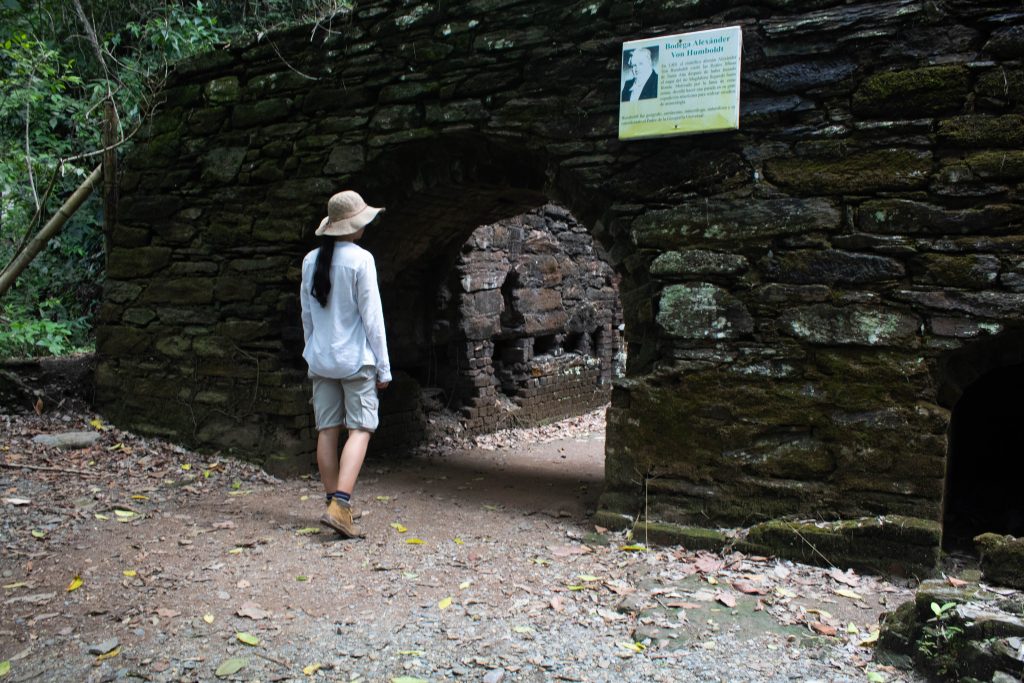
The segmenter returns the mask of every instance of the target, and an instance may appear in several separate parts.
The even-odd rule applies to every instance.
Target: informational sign
[[[626,140],[737,129],[739,125],[739,102],[742,32],[739,26],[632,41],[623,43],[619,120],[619,139]]]

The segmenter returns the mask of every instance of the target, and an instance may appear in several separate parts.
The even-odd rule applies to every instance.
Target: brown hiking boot
[[[354,505],[350,505],[350,508],[353,520],[357,520],[363,517],[365,513],[363,509],[355,507]],[[329,502],[325,505],[329,507]]]
[[[355,524],[352,513],[351,507],[343,505],[337,499],[332,499],[325,512],[318,521],[323,525],[333,529],[346,538],[355,538],[364,536],[362,530]]]

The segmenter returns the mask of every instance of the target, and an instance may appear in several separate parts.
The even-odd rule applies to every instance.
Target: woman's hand
[[[376,383],[376,387],[378,391],[386,389],[389,385],[389,382],[383,382],[377,381]]]

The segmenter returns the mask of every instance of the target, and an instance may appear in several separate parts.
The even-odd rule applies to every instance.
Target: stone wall
[[[627,525],[641,511],[665,525],[734,525],[782,517],[825,519],[889,516],[919,520],[939,540],[950,412],[962,390],[983,373],[1022,359],[1016,342],[1024,299],[1021,183],[1024,179],[1024,17],[1018,2],[982,0],[774,0],[753,4],[735,0],[540,2],[536,0],[468,0],[443,3],[358,2],[355,12],[180,65],[170,81],[166,103],[127,161],[98,334],[100,408],[117,422],[219,447],[235,446],[259,458],[304,458],[311,433],[298,351],[297,273],[329,194],[351,186],[390,212],[366,243],[378,261],[389,318],[395,367],[421,368],[431,350],[431,303],[460,246],[476,228],[553,200],[570,209],[604,246],[619,277],[629,355],[627,378],[615,387],[608,419],[606,483],[600,522]],[[616,140],[621,41],[629,39],[736,24],[744,31],[741,129],[735,132],[627,143]]]
[[[616,363],[620,364],[625,352],[621,331],[622,315],[614,271],[595,252],[592,238],[568,211],[552,204],[510,219],[478,228],[461,248],[455,264],[439,288],[432,330],[436,361],[419,372],[424,383],[442,387],[446,404],[459,408],[466,428],[473,433],[502,427],[531,425],[583,413],[608,402]]]

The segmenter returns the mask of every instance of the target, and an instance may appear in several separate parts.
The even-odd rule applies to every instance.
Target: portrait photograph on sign
[[[630,41],[623,43],[620,88],[619,139],[625,140],[690,134],[738,129],[742,32],[740,27],[727,27],[716,29]]]

